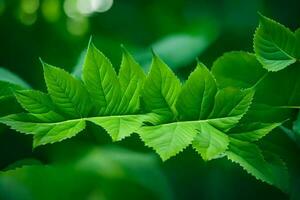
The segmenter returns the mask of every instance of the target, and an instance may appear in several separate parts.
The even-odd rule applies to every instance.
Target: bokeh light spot
[[[39,0],[22,0],[21,3],[21,9],[24,13],[31,14],[35,13],[39,7]]]
[[[85,15],[87,15],[91,14],[95,12],[104,12],[110,9],[113,3],[113,0],[77,0],[77,8],[79,12]]]
[[[61,14],[61,10],[60,1],[58,0],[44,0],[41,5],[42,13],[45,19],[49,22],[54,22],[58,20],[60,18]]]
[[[73,35],[77,36],[81,36],[87,33],[89,29],[89,23],[88,19],[83,17],[84,18],[79,18],[75,19],[69,18],[67,21],[67,30]]]

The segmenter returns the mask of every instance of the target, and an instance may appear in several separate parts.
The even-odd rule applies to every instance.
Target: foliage
[[[134,133],[138,134],[145,145],[154,149],[164,161],[171,158],[191,145],[205,161],[225,157],[238,164],[258,179],[275,186],[285,192],[289,192],[289,174],[285,163],[277,154],[262,150],[259,146],[259,141],[273,130],[286,122],[300,105],[299,97],[300,91],[298,75],[300,69],[298,60],[300,60],[299,31],[293,32],[271,19],[261,16],[259,25],[254,36],[254,54],[245,52],[230,52],[217,59],[210,70],[202,63],[198,62],[196,67],[185,82],[181,82],[170,68],[154,52],[149,73],[145,75],[144,71],[126,49],[123,50],[122,62],[118,73],[103,53],[99,51],[91,41],[87,49],[83,64],[81,80],[61,69],[42,62],[48,94],[33,90],[13,90],[16,98],[20,105],[28,112],[13,114],[0,118],[1,122],[22,133],[33,135],[34,140],[33,144],[34,148],[46,144],[58,142],[74,136],[86,128],[89,122],[101,127],[110,135],[113,141],[119,141]],[[297,120],[294,126],[295,133],[299,133]],[[5,89],[16,87],[6,84]],[[284,82],[285,78],[289,78],[290,82]]]

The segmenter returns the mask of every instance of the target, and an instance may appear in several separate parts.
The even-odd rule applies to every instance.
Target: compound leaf
[[[195,139],[193,146],[202,155],[205,160],[209,160],[215,158],[224,152],[228,145],[228,139],[226,133],[229,129],[235,126],[250,106],[254,93],[252,89],[243,90],[232,88],[225,88],[217,91],[215,80],[206,67],[202,64],[198,64],[198,66],[185,83],[180,92],[176,104],[176,110],[172,113],[177,113],[181,121],[177,122],[162,122],[156,126],[142,127],[138,132],[146,145],[152,147],[159,153],[163,160],[170,158],[189,145]],[[182,131],[182,127],[186,127],[187,125],[191,126],[187,129],[191,132],[179,135],[178,130]],[[179,141],[174,150],[174,141]],[[154,92],[152,98],[156,97]]]

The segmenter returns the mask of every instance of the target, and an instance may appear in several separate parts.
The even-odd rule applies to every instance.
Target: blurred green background
[[[194,68],[196,58],[210,66],[216,58],[228,51],[241,50],[252,52],[252,36],[258,24],[258,11],[288,26],[293,30],[300,26],[300,0],[283,1],[271,0],[163,0],[0,0],[0,66],[16,73],[35,89],[45,90],[45,86],[39,57],[49,63],[80,75],[80,67],[85,49],[91,36],[97,47],[110,58],[117,70],[121,60],[120,44],[124,44],[146,71],[151,60],[151,48],[165,60],[181,79],[185,78]],[[31,137],[16,133],[1,125],[0,130],[0,169],[8,172],[0,176],[0,199],[119,199],[174,199],[178,200],[191,199],[217,200],[222,199],[290,199],[287,195],[249,175],[239,167],[224,158],[206,163],[190,148],[165,163],[140,143],[136,135],[113,145],[104,131],[91,125],[85,132],[69,140],[53,145],[48,145],[32,150]],[[276,137],[286,145],[293,149],[295,145],[279,133]],[[6,101],[7,108],[2,107],[1,115],[18,108],[9,107],[11,99]],[[294,199],[300,199],[299,194],[294,194]]]

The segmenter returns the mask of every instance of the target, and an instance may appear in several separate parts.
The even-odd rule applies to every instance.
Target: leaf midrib
[[[296,61],[296,58],[291,55],[289,55],[286,51],[279,47],[275,41],[274,41],[272,37],[271,36],[269,41],[271,41],[275,47],[279,49],[280,53],[281,52],[286,56],[292,60]],[[267,39],[265,39],[261,37],[261,39],[265,40]],[[281,60],[283,60],[282,58]]]
[[[76,96],[70,97],[70,92],[67,91],[67,87],[63,87],[62,84],[62,82],[56,77],[58,76],[54,76],[52,73],[50,74],[53,78],[53,79],[58,87],[61,91],[61,93],[67,98],[63,98],[66,99],[72,106],[72,107],[76,113],[76,115],[81,116],[82,116],[82,112],[81,114],[80,110],[76,104],[78,104],[72,100]],[[61,111],[63,111],[64,107],[60,107],[58,108],[63,110]],[[53,98],[50,93],[50,97],[51,99]],[[49,88],[48,89],[49,91]]]
[[[98,85],[100,86],[105,102],[105,112],[107,109],[108,105],[106,95],[104,91],[103,84],[102,86],[102,81],[103,81],[100,74],[100,67],[96,67],[98,73],[97,74],[97,78],[98,76],[101,84]],[[94,46],[92,51],[93,57],[95,59],[91,59],[95,66],[98,66],[98,63],[95,61],[98,59],[96,59],[94,51],[95,51]],[[103,61],[102,61],[100,66],[104,65],[103,64]],[[101,107],[98,112],[98,114],[101,110]]]
[[[82,120],[89,121],[95,119],[101,118],[116,117],[129,117],[140,116],[144,116],[148,114],[141,114],[136,115],[132,114],[134,115],[116,115],[104,116],[88,117],[79,118],[62,121],[56,122],[33,122],[19,121],[16,122],[20,122],[24,123],[41,124],[61,124],[67,122],[74,122]],[[0,120],[1,123],[1,119],[4,119],[3,122],[7,121],[11,121],[9,120],[5,120],[5,117],[1,117]],[[151,113],[147,113],[149,114]]]

